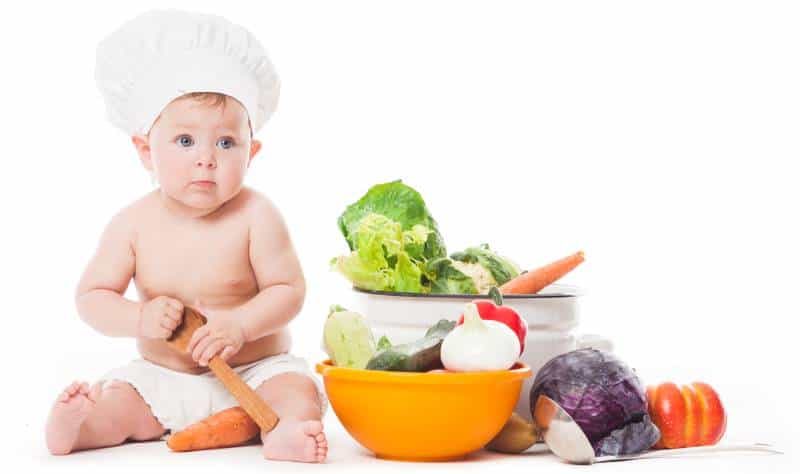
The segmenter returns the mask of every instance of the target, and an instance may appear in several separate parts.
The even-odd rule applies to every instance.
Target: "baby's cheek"
[[[186,157],[178,156],[167,156],[157,161],[158,176],[159,182],[164,186],[168,186],[172,188],[191,182],[192,161]]]
[[[168,171],[159,177],[159,181],[162,187],[162,188],[176,192],[180,191],[187,187],[192,182],[191,176],[185,173],[182,173],[178,170],[173,170]]]
[[[223,189],[228,192],[232,192],[238,189],[243,183],[245,176],[245,170],[231,166],[221,171],[217,176],[218,184]]]

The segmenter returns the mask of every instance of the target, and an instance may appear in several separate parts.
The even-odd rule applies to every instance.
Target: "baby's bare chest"
[[[233,305],[258,293],[258,285],[249,260],[249,238],[246,224],[234,224],[204,227],[196,226],[164,225],[144,228],[138,232],[135,247],[136,260],[134,280],[141,297],[148,299],[163,295],[178,298],[188,305],[199,298],[204,304],[226,306]]]

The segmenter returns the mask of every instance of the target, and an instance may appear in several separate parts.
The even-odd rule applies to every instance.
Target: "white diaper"
[[[216,377],[212,372],[196,375],[176,371],[156,365],[143,359],[138,359],[107,373],[99,380],[109,382],[115,380],[130,383],[149,406],[156,419],[169,431],[176,432],[215,413],[239,404]],[[289,372],[296,372],[310,377],[315,383],[320,400],[323,416],[327,407],[327,401],[321,382],[309,369],[305,359],[289,354],[280,354],[233,368],[251,388],[255,389],[265,381],[278,374]]]

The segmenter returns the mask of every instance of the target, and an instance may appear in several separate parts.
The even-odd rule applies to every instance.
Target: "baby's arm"
[[[112,218],[103,233],[98,247],[83,274],[76,290],[76,304],[80,317],[92,327],[105,335],[117,337],[136,337],[141,305],[137,302],[128,300],[123,297],[135,270],[135,258],[133,248],[133,227],[125,210]]]
[[[267,199],[259,203],[255,218],[250,221],[250,261],[260,290],[258,294],[237,309],[242,319],[243,330],[246,341],[252,341],[273,333],[286,326],[300,311],[305,295],[305,281],[300,264],[290,239],[287,227],[278,209]]]

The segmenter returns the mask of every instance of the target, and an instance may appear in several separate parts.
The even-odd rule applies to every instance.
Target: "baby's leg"
[[[164,428],[153,416],[149,407],[134,388],[130,384],[118,381],[105,385],[98,383],[89,388],[88,384],[74,383],[61,394],[51,410],[46,427],[46,439],[48,450],[55,455],[61,455],[80,450],[117,445],[128,439],[143,440],[157,439],[165,432]]]
[[[271,407],[281,419],[275,429],[268,433],[262,433],[263,453],[266,459],[309,462],[322,462],[327,454],[328,442],[323,432],[321,403],[313,380],[301,373],[289,372],[274,376],[260,385],[257,392]]]

